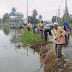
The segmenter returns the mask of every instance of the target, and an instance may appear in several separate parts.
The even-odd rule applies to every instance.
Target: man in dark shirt
[[[48,33],[50,34],[48,35],[52,35],[51,30],[55,27],[52,26],[50,27],[49,28],[44,30],[45,41],[47,41]]]

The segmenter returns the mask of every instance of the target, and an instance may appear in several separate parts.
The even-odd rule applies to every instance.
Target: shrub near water
[[[22,36],[22,41],[24,44],[25,45],[31,45],[36,43],[42,41],[41,36],[40,38],[40,34],[35,33],[37,34],[33,34],[33,30],[29,31],[26,30],[28,29],[24,29],[24,32]]]

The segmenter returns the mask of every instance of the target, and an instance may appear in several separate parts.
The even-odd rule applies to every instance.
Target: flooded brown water
[[[34,52],[35,51],[29,48],[23,47],[20,48],[20,49],[15,46],[20,42],[20,40],[18,36],[19,34],[20,36],[20,32],[21,33],[19,29],[14,29],[4,28],[0,28],[0,72],[38,72],[38,70],[37,70],[40,65],[40,61],[38,53]]]

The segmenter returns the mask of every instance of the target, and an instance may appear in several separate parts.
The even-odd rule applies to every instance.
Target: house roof
[[[17,16],[17,14],[13,12],[12,12],[8,15],[11,16]]]
[[[11,16],[23,16],[21,17],[25,16],[21,13],[15,12],[16,13],[12,12],[8,15]]]

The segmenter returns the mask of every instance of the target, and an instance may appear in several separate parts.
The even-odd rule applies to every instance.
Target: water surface
[[[34,52],[32,49],[28,48],[22,48],[24,47],[18,48],[16,46],[19,42],[20,44],[20,38],[21,30],[20,29],[16,29],[2,28],[0,26],[0,72],[39,72],[37,70],[40,65],[40,61],[38,53]]]

